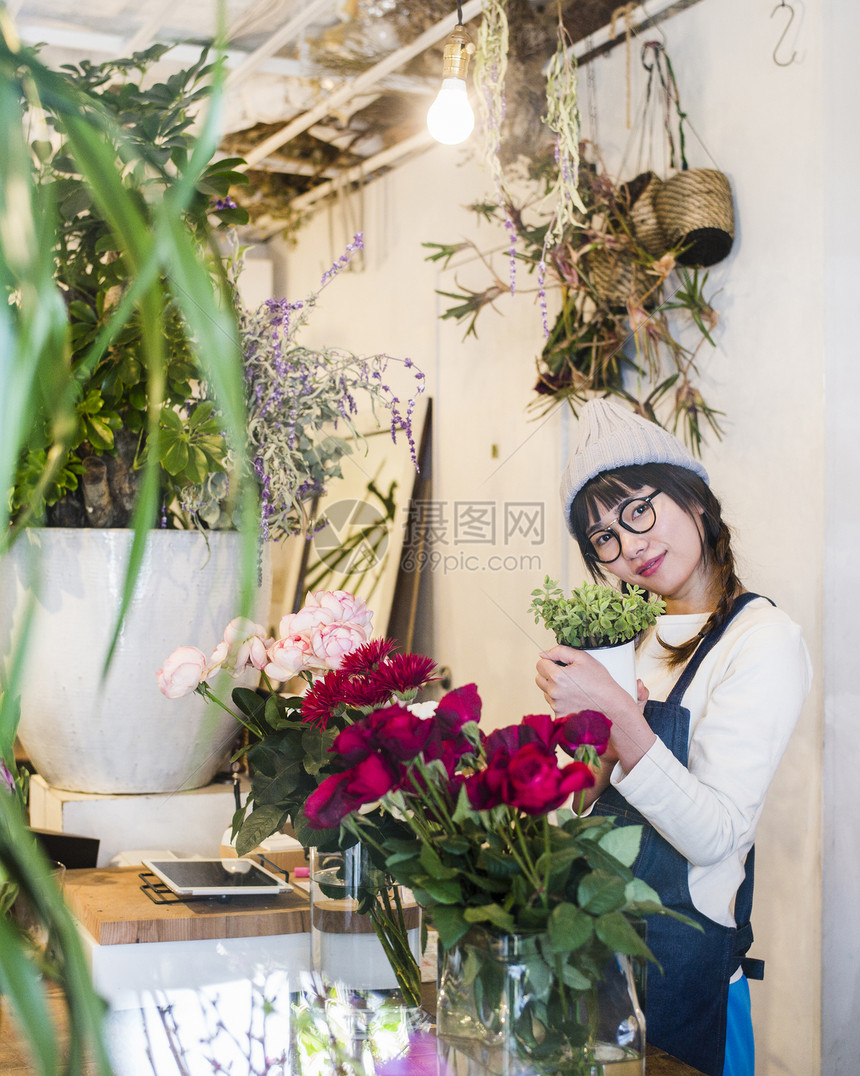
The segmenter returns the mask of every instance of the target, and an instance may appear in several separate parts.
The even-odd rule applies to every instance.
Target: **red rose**
[[[466,722],[479,722],[481,713],[481,701],[475,684],[469,684],[448,693],[440,700],[434,715],[434,722],[441,737],[455,736]]]
[[[376,749],[376,737],[373,729],[365,719],[346,727],[335,738],[330,751],[339,753],[347,764],[354,766]]]
[[[410,760],[423,751],[432,731],[432,722],[421,718],[401,706],[391,706],[374,714],[375,733],[380,750],[400,762],[404,762]]]
[[[373,803],[398,784],[398,774],[375,755],[369,755],[351,769],[328,778],[308,798],[305,805],[305,814],[311,828],[331,828],[337,826],[348,815],[367,803]]]
[[[562,801],[571,793],[593,787],[595,780],[594,773],[585,762],[575,761],[565,766],[561,771],[560,790],[563,795]]]
[[[586,763],[573,762],[560,771],[553,752],[536,743],[523,745],[511,758],[505,773],[503,792],[504,801],[511,806],[528,814],[542,814],[560,807],[571,793],[594,784],[594,778]]]
[[[530,742],[536,742],[548,748],[555,747],[556,729],[556,720],[548,714],[526,715],[520,723],[520,746]]]
[[[499,783],[487,777],[488,771],[485,770],[471,775],[465,778],[465,787],[470,804],[476,810],[487,810],[497,806],[503,802],[500,790]]]
[[[399,775],[396,769],[385,762],[377,755],[369,755],[349,772],[348,792],[357,802],[357,806],[376,801],[399,783]]]
[[[604,714],[593,710],[586,710],[558,719],[558,730],[557,743],[571,756],[579,745],[593,745],[598,755],[605,751],[610,735],[611,723]]]
[[[304,810],[309,825],[313,828],[320,829],[337,827],[342,819],[354,810],[356,805],[348,795],[348,781],[351,773],[347,772],[327,777],[307,799]]]
[[[511,725],[500,729],[494,730],[484,739],[484,748],[488,761],[492,760],[500,752],[509,756],[520,747],[520,730],[518,725]]]

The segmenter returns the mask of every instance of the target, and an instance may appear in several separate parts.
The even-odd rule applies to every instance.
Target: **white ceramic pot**
[[[637,698],[637,681],[635,663],[635,640],[629,642],[604,647],[584,650],[605,667],[616,681],[635,699]]]
[[[102,679],[103,667],[118,613],[132,536],[131,529],[41,528],[25,533],[0,564],[0,650],[7,661],[14,634],[19,630],[30,587],[39,593],[21,687],[20,741],[37,772],[53,787],[85,793],[163,793],[206,786],[222,766],[239,726],[231,715],[195,694],[176,700],[165,699],[157,687],[156,672],[177,645],[195,645],[208,654],[222,637],[225,626],[237,613],[240,569],[240,536],[232,532],[210,532],[207,539],[196,531],[150,530],[134,595],[106,679]]]

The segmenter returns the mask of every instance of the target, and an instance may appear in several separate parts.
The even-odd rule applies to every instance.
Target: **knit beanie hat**
[[[565,523],[570,531],[570,509],[575,496],[589,480],[602,472],[629,465],[651,463],[670,463],[692,470],[709,484],[708,472],[684,447],[680,441],[665,429],[610,399],[601,398],[588,401],[579,413],[579,438],[562,477],[561,494]]]

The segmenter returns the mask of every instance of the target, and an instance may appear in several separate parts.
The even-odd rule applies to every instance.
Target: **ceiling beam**
[[[335,178],[319,185],[291,200],[290,206],[298,211],[305,210],[316,202],[354,183],[369,179],[375,172],[384,167],[389,167],[413,154],[438,145],[427,130],[423,129],[413,136],[387,148],[374,156],[357,165],[343,171]]]
[[[254,72],[261,62],[276,54],[280,49],[291,41],[309,24],[320,15],[330,12],[333,6],[334,0],[309,0],[300,11],[269,38],[266,42],[251,53],[247,57],[227,78],[227,89],[234,89]]]
[[[290,206],[300,212],[308,209],[323,199],[348,188],[353,184],[369,180],[380,169],[394,166],[415,153],[423,152],[437,144],[424,129],[417,134],[342,172],[336,177],[315,187],[291,200]],[[653,3],[642,4],[631,13],[631,30],[640,31],[656,25],[665,19],[694,4],[700,0],[657,0]],[[625,41],[625,31],[623,27],[620,33],[611,34],[611,25],[607,24],[586,39],[581,40],[572,49],[580,63],[586,62],[595,56],[610,50]],[[264,238],[271,238],[283,229],[277,228]],[[464,6],[464,19],[468,17]]]
[[[614,24],[606,24],[594,33],[578,41],[570,50],[577,59],[578,63],[583,64],[625,42],[627,34],[625,19],[621,18]],[[643,2],[631,11],[628,18],[631,33],[639,34],[700,1],[701,0],[650,0],[647,4]]]
[[[166,14],[175,4],[176,0],[161,0],[160,3],[151,4],[144,8],[147,17],[136,32],[129,38],[124,41],[118,53],[120,57],[129,56],[146,48],[155,38],[158,31],[164,23]]]
[[[426,31],[408,45],[402,47],[357,77],[346,81],[340,88],[273,134],[246,154],[247,167],[252,167],[298,135],[304,132],[339,106],[370,87],[415,56],[424,52],[450,33],[456,24],[456,15],[452,13]],[[482,0],[469,0],[462,7],[463,22],[468,22],[482,11]]]
[[[119,35],[90,30],[80,30],[27,21],[19,24],[17,28],[21,41],[31,45],[42,44],[71,50],[87,57],[102,55],[118,56],[125,40]],[[274,57],[261,64],[260,71],[269,74],[299,78],[306,75],[305,65],[296,60]],[[165,40],[165,44],[170,44],[170,51],[161,62],[180,66],[194,63],[199,59],[202,46],[179,43],[174,44]],[[249,53],[237,50],[226,50],[225,63],[229,71],[236,68],[247,60]]]

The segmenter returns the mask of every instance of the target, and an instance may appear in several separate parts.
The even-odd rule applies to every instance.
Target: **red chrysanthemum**
[[[360,707],[378,707],[389,701],[391,692],[383,685],[377,684],[372,675],[357,675],[347,679],[343,686],[343,701],[351,706]]]
[[[337,706],[344,701],[344,692],[348,684],[348,677],[343,669],[329,671],[322,679],[317,681],[303,698],[301,709],[302,720],[306,723],[315,725],[321,729],[326,727]]]
[[[370,677],[373,683],[386,690],[391,694],[404,693],[422,686],[434,679],[431,675],[437,665],[432,659],[425,656],[410,653],[396,655],[380,664]]]
[[[396,641],[388,639],[376,639],[362,645],[343,658],[340,669],[352,675],[369,673],[395,649],[397,645]]]

